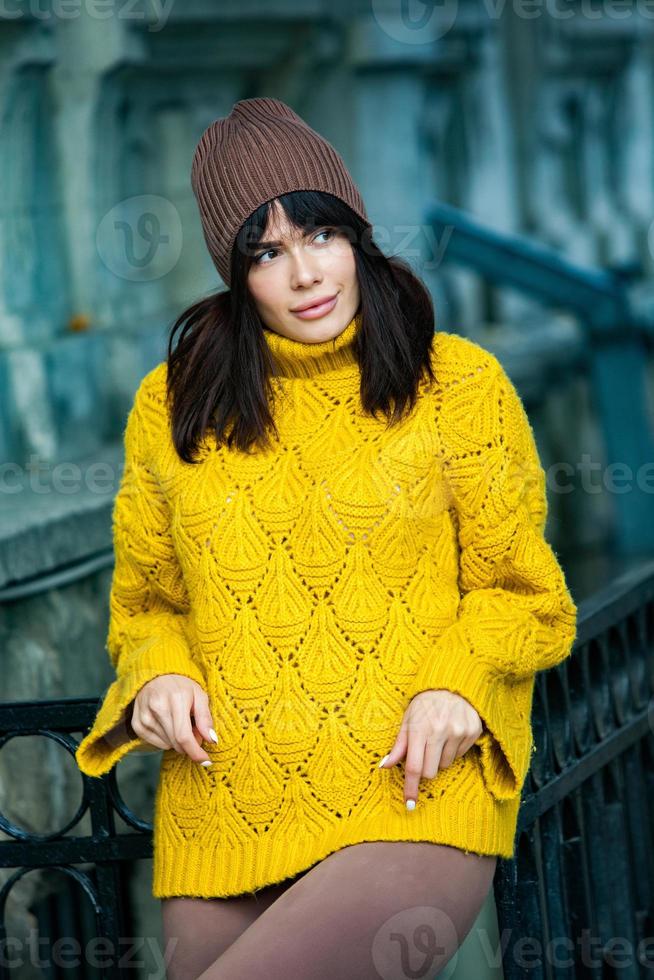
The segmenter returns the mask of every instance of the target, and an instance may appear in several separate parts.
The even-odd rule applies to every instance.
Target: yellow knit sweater
[[[432,841],[479,853],[512,856],[520,797],[533,749],[530,717],[535,673],[567,657],[576,635],[576,609],[554,553],[543,536],[547,509],[544,473],[523,404],[496,356],[469,339],[437,330],[431,347],[436,384],[422,380],[416,409],[396,427],[364,414],[359,400],[359,374],[352,343],[360,322],[357,316],[334,341],[305,344],[264,331],[278,363],[276,416],[280,439],[270,450],[247,454],[217,446],[212,432],[201,443],[201,464],[183,464],[173,448],[165,399],[166,362],[154,368],[140,384],[125,430],[125,469],[114,507],[115,557],[107,648],[117,675],[75,757],[87,776],[103,775],[128,752],[148,749],[148,742],[117,739],[115,727],[142,685],[159,674],[178,673],[194,679],[207,691],[219,743],[203,743],[214,765],[206,768],[173,750],[163,751],[154,814],[153,896],[215,897],[240,894],[295,875],[345,845],[374,840]],[[404,808],[404,762],[386,770],[377,767],[396,739],[404,711],[415,693],[442,688],[462,694],[479,713],[485,729],[474,747],[431,779],[422,778],[415,811]]]

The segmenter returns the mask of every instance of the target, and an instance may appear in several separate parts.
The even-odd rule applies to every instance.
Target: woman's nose
[[[291,277],[293,284],[300,284],[304,285],[319,281],[322,277],[318,262],[313,258],[305,254],[299,254],[291,257]]]

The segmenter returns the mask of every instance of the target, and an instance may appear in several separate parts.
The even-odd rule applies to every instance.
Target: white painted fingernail
[[[216,743],[218,743],[218,738],[216,733],[214,729],[210,727],[209,732],[210,736],[212,740]]]
[[[201,764],[202,766],[207,767],[212,765],[212,762],[209,760],[204,760],[206,761],[202,761]]]
[[[412,799],[408,799],[410,800],[407,800],[406,805],[407,810],[412,811],[415,809],[416,805],[416,801]]]
[[[388,759],[390,755],[390,753],[389,753],[382,758],[378,765],[378,768],[383,766]]]

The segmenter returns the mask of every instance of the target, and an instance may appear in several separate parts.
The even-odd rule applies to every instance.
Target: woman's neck
[[[300,341],[286,337],[269,328],[264,326],[264,334],[275,361],[277,375],[292,378],[309,378],[326,374],[346,368],[358,366],[355,355],[354,340],[360,326],[361,318],[360,314],[356,314],[343,331],[331,340],[313,343]]]

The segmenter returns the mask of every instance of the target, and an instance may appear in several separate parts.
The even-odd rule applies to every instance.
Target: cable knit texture
[[[545,476],[523,404],[496,356],[462,336],[435,331],[431,354],[437,382],[422,381],[413,412],[395,427],[362,412],[353,340],[361,322],[356,316],[333,342],[304,343],[264,330],[279,370],[273,379],[279,440],[269,450],[246,453],[217,446],[213,431],[204,437],[198,465],[182,463],[173,448],[165,396],[166,365],[164,361],[142,379],[125,430],[125,468],[114,508],[115,557],[107,647],[116,675],[75,758],[88,776],[101,776],[130,751],[158,751],[139,738],[119,737],[126,707],[146,681],[170,672],[195,679],[207,692],[219,743],[203,743],[214,764],[206,768],[171,749],[162,753],[154,817],[153,896],[219,897],[245,893],[292,876],[346,845],[373,840],[433,841],[484,854],[513,855],[520,797],[533,749],[531,710],[535,673],[565,659],[576,637],[576,609],[556,556],[544,536],[547,510]],[[453,690],[471,703],[485,726],[475,745],[432,779],[422,778],[415,811],[405,810],[403,762],[384,770],[377,764],[394,744],[406,707],[417,693],[431,689]]]

